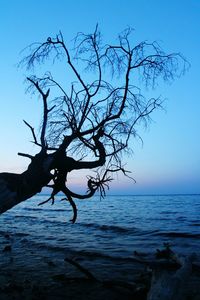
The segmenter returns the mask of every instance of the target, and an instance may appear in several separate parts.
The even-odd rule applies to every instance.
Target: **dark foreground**
[[[11,234],[0,233],[0,251],[1,255],[0,262],[0,300],[37,299],[83,299],[94,300],[107,299],[111,300],[126,299],[147,299],[147,294],[151,284],[152,270],[145,264],[138,261],[147,260],[145,255],[136,254],[137,257],[134,262],[134,255],[131,263],[127,261],[116,261],[113,265],[108,263],[104,265],[105,272],[98,272],[98,262],[93,258],[89,265],[81,257],[69,257],[67,252],[65,257],[58,252],[45,248],[32,245],[26,241],[26,237],[17,238]],[[199,263],[195,262],[191,275],[185,284],[185,299],[192,300],[200,300],[200,270]],[[116,273],[117,267],[120,271],[121,264],[124,264],[121,273],[127,269],[129,280],[124,274]],[[173,274],[176,271],[172,267],[169,274]]]

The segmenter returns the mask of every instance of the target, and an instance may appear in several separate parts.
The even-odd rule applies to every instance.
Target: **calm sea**
[[[200,195],[130,196],[108,196],[101,201],[98,196],[88,200],[82,200],[76,201],[78,209],[78,218],[75,224],[70,223],[72,212],[68,203],[62,201],[58,198],[54,205],[48,203],[43,206],[38,206],[38,203],[48,198],[48,195],[39,195],[17,206],[13,209],[0,216],[1,233],[8,233],[13,236],[23,238],[24,243],[32,245],[37,248],[42,248],[73,257],[81,257],[86,260],[90,261],[96,259],[101,259],[102,263],[109,259],[114,261],[127,260],[132,259],[134,250],[149,253],[154,252],[156,248],[161,248],[164,242],[169,242],[175,251],[187,254],[193,252],[199,254],[200,246]]]

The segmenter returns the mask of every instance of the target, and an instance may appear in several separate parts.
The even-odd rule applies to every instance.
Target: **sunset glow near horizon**
[[[136,184],[121,175],[111,186],[110,194],[157,194],[186,193],[200,193],[200,144],[199,140],[200,120],[199,74],[200,66],[199,54],[200,50],[200,1],[190,1],[128,0],[97,1],[87,0],[67,1],[61,0],[55,1],[40,0],[30,1],[12,1],[0,0],[0,18],[1,52],[0,60],[1,72],[1,84],[0,137],[1,141],[0,156],[0,172],[14,172],[19,173],[26,169],[28,159],[17,156],[17,152],[35,153],[39,150],[30,141],[32,137],[28,129],[23,122],[23,118],[36,128],[40,125],[41,107],[38,98],[25,93],[26,86],[24,82],[25,76],[30,75],[23,69],[17,68],[17,64],[24,55],[19,52],[33,42],[42,42],[49,36],[54,36],[61,30],[66,41],[71,41],[78,32],[92,33],[97,23],[106,41],[113,41],[118,34],[128,26],[135,29],[132,40],[136,44],[142,40],[158,41],[166,52],[181,52],[191,65],[189,71],[183,76],[177,79],[171,84],[160,84],[150,93],[156,97],[161,95],[163,99],[167,99],[164,104],[165,110],[158,110],[152,115],[153,121],[147,129],[139,128],[139,133],[143,139],[144,145],[137,139],[130,145],[134,153],[131,157],[124,157],[125,168],[131,171]],[[71,184],[79,190],[82,183],[82,177],[77,173],[71,175]]]

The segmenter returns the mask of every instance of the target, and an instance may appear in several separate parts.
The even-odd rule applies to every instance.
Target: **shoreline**
[[[0,263],[1,270],[0,275],[0,300],[13,300],[30,299],[35,300],[40,298],[44,300],[59,299],[95,300],[106,299],[110,300],[133,299],[133,294],[129,287],[134,284],[135,278],[140,274],[144,273],[144,266],[135,262],[130,265],[127,261],[127,266],[122,266],[122,262],[116,261],[115,266],[97,258],[92,258],[89,265],[82,256],[74,258],[81,266],[83,266],[94,275],[97,280],[88,277],[82,272],[71,264],[67,263],[65,259],[69,254],[42,247],[28,243],[26,236],[16,237],[9,233],[4,233],[0,232],[0,250],[1,254]],[[190,297],[185,299],[200,299],[200,272],[193,275],[190,284],[189,291]],[[124,275],[125,278],[127,274],[121,274],[126,271],[131,281],[116,275]],[[143,297],[137,299],[147,299],[145,294]],[[101,267],[99,272],[98,266]]]

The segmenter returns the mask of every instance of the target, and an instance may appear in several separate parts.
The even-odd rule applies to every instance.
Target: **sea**
[[[129,273],[129,268],[134,258],[134,253],[142,253],[143,255],[155,253],[156,249],[161,249],[167,242],[173,250],[178,253],[183,255],[187,255],[195,252],[198,256],[200,249],[200,195],[126,195],[106,196],[103,200],[98,196],[85,200],[75,200],[78,210],[78,216],[75,224],[71,224],[72,212],[71,207],[67,201],[62,201],[62,196],[58,196],[53,205],[49,202],[39,207],[38,204],[49,197],[49,195],[38,195],[22,203],[0,216],[0,230],[1,236],[9,236],[18,238],[18,243],[31,250],[36,249],[42,249],[48,253],[52,253],[51,257],[58,257],[62,258],[67,257],[77,259],[88,267],[94,272],[99,270],[100,275],[104,277],[112,270],[115,274]],[[23,252],[23,247],[18,248]],[[112,268],[115,264],[116,269]]]

